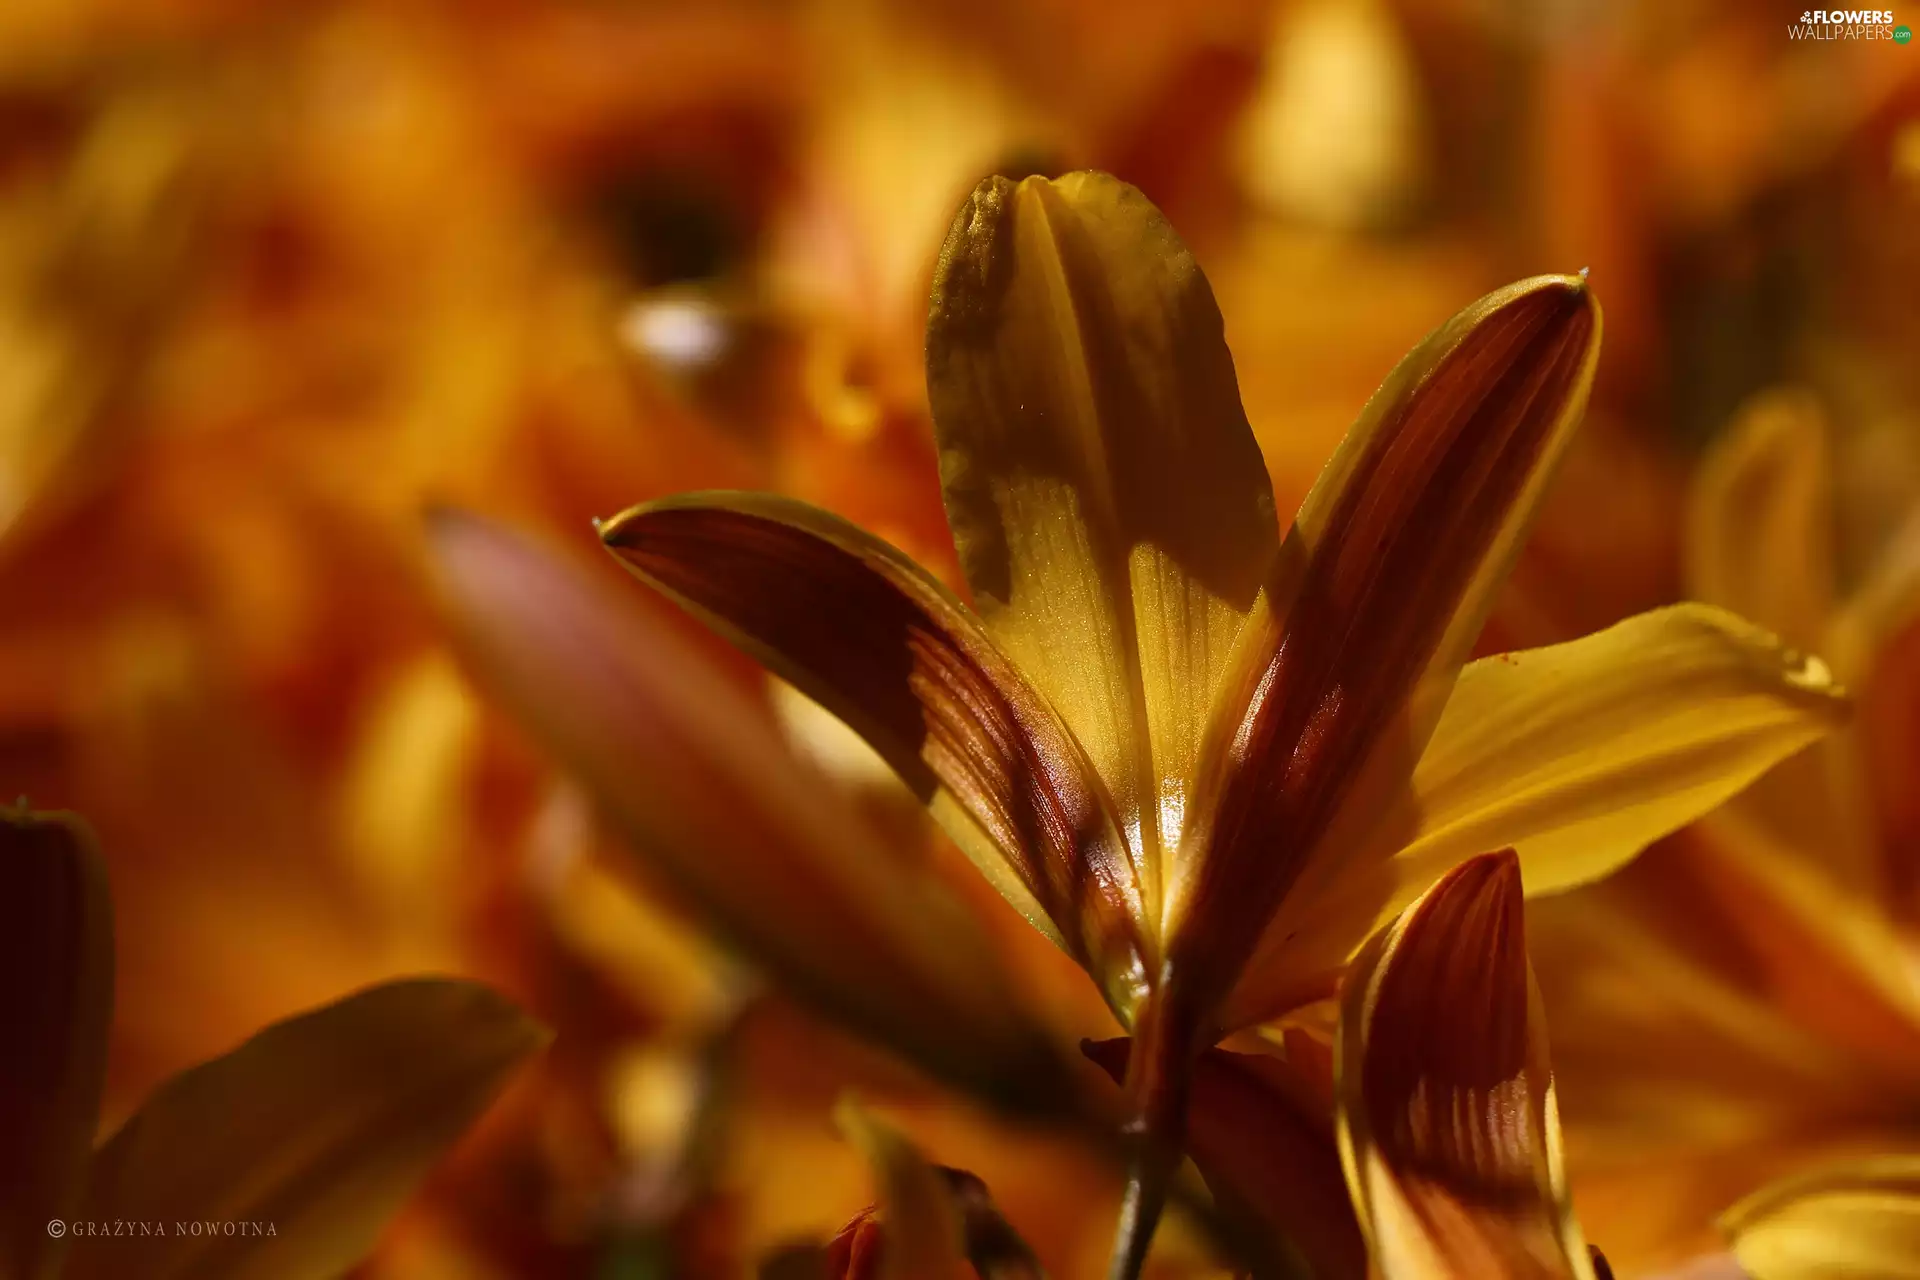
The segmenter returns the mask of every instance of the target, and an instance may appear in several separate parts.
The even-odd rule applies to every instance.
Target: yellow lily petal
[[[1135,923],[1144,914],[1132,865],[1097,774],[1058,717],[982,631],[977,620],[933,578],[888,544],[819,509],[768,494],[687,495],[631,509],[601,526],[602,539],[620,561],[852,726],[881,754],[1015,909],[1095,973],[1118,1009],[1127,1009],[1144,980]]]
[[[1059,711],[1104,779],[1128,834],[1150,905],[1157,906],[1160,864],[1181,838],[1188,784],[1230,649],[1272,560],[1279,534],[1270,485],[1243,410],[1217,307],[1203,273],[1167,222],[1139,191],[1104,174],[1074,173],[1056,181],[987,179],[958,213],[940,257],[927,333],[928,380],[948,515],[965,574],[986,629]]]
[[[57,1275],[65,1241],[49,1232],[48,1221],[69,1219],[83,1191],[103,1076],[112,998],[113,954],[111,908],[104,869],[87,827],[72,815],[0,809],[0,1044],[0,1193],[0,1276],[10,1280],[38,1280]]]
[[[446,513],[435,520],[434,540],[449,617],[473,669],[495,696],[588,787],[633,843],[722,931],[814,1007],[949,1079],[1013,1107],[1058,1108],[1069,1091],[1063,1057],[1020,1001],[976,924],[950,896],[877,842],[844,798],[789,755],[769,725],[673,628],[666,606],[510,532],[472,517]]]
[[[1702,459],[1690,503],[1686,540],[1688,583],[1702,599],[1734,611],[1803,648],[1819,648],[1834,607],[1832,478],[1824,418],[1810,393],[1777,391],[1754,398]]]
[[[170,1079],[106,1144],[94,1159],[84,1216],[93,1221],[165,1222],[165,1235],[93,1236],[76,1240],[67,1274],[70,1280],[185,1280],[332,1280],[371,1250],[382,1228],[419,1180],[490,1102],[514,1068],[546,1041],[544,1031],[493,991],[464,981],[421,979],[386,984],[268,1027],[234,1051]]]
[[[1568,1204],[1544,1022],[1526,956],[1519,861],[1510,851],[1478,857],[1457,867],[1366,948],[1348,978],[1336,1038],[1336,1109],[1341,1151],[1349,1185],[1383,1280],[1562,1277],[1593,1280],[1592,1262]]]
[[[839,1126],[868,1160],[875,1177],[881,1238],[879,1280],[973,1280],[964,1256],[961,1222],[944,1176],[928,1162],[908,1139],[849,1100],[835,1110]]]
[[[1894,1155],[1788,1179],[1751,1196],[1724,1215],[1719,1225],[1733,1243],[1734,1257],[1753,1280],[1904,1280],[1920,1277],[1920,1155]]]
[[[1167,907],[1168,967],[1209,1017],[1229,989],[1294,878],[1317,857],[1339,857],[1346,841],[1327,837],[1343,810],[1373,814],[1408,778],[1582,410],[1598,353],[1601,317],[1583,279],[1543,276],[1499,290],[1467,308],[1404,359],[1376,394],[1309,496],[1281,552],[1273,586],[1244,631],[1202,762],[1202,781]]]
[[[1765,771],[1846,721],[1848,703],[1820,661],[1783,648],[1771,635],[1709,605],[1681,605],[1650,612],[1570,643],[1483,659],[1467,665],[1401,800],[1378,821],[1365,843],[1301,879],[1271,923],[1223,1021],[1229,1027],[1270,1017],[1315,994],[1361,943],[1450,868],[1487,848],[1517,848],[1532,894],[1564,889],[1609,874],[1652,842],[1714,809]]]

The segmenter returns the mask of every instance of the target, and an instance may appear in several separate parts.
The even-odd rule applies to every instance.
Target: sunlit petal
[[[1719,1224],[1732,1241],[1734,1256],[1752,1280],[1906,1280],[1920,1276],[1920,1156],[1899,1154],[1792,1178],[1755,1194],[1728,1212]]]
[[[1169,968],[1202,1005],[1225,996],[1281,898],[1321,844],[1335,858],[1344,842],[1324,839],[1345,806],[1371,813],[1408,778],[1584,406],[1599,348],[1600,314],[1583,279],[1541,276],[1498,291],[1468,307],[1407,357],[1375,395],[1304,505],[1283,549],[1266,601],[1245,629],[1203,761],[1203,782],[1168,902]]]
[[[660,615],[668,606],[519,536],[474,518],[449,514],[437,518],[434,533],[448,611],[471,664],[489,690],[582,780],[630,838],[720,930],[813,1006],[942,1075],[1012,1106],[1056,1106],[1066,1088],[1053,1045],[1024,1010],[974,922],[938,888],[874,841],[844,798],[788,755],[770,726]]]
[[[269,1027],[235,1050],[169,1080],[95,1157],[85,1209],[88,1220],[166,1223],[165,1233],[79,1238],[67,1274],[77,1280],[112,1280],[135,1275],[160,1280],[331,1280],[360,1259],[419,1179],[487,1106],[515,1066],[542,1045],[546,1033],[486,987],[452,980],[412,980],[388,984]],[[173,1231],[175,1223],[210,1223],[205,1231]]]
[[[1608,875],[1649,843],[1712,810],[1767,769],[1845,721],[1849,705],[1820,661],[1781,647],[1773,637],[1716,608],[1683,605],[1650,612],[1574,642],[1484,659],[1466,666],[1408,788],[1361,845],[1298,884],[1263,938],[1224,1021],[1229,1027],[1284,1012],[1290,1001],[1309,996],[1360,944],[1451,867],[1487,848],[1516,847],[1533,894],[1560,889]]]
[[[927,336],[928,379],[949,518],[973,598],[989,632],[1060,712],[1103,776],[1126,825],[1151,903],[1158,903],[1158,865],[1181,838],[1189,778],[1234,639],[1268,569],[1279,535],[1270,486],[1241,404],[1220,316],[1204,275],[1170,226],[1139,191],[1104,174],[1074,173],[1057,181],[988,179],[959,212],[940,257]]]
[[[623,562],[855,728],[888,761],[986,875],[1023,914],[1098,974],[1120,1008],[1140,982],[1134,923],[1142,913],[1134,872],[1098,779],[1072,735],[982,631],[977,620],[930,576],[888,545],[827,513],[790,500],[763,495],[715,494],[678,498],[633,509],[602,526],[603,540]]]
[[[1348,1180],[1383,1280],[1497,1276],[1593,1279],[1592,1264],[1567,1202],[1544,1021],[1526,958],[1519,861],[1510,851],[1482,856],[1457,867],[1367,947],[1355,964],[1343,996],[1336,1049],[1338,1131]]]
[[[113,975],[112,920],[104,869],[86,827],[71,815],[0,809],[0,1044],[0,1240],[0,1277],[35,1280],[57,1275],[63,1240],[48,1231],[48,1221],[69,1219],[84,1187],[104,1069]]]

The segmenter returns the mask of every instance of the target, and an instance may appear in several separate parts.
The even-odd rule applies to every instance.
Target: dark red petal
[[[1558,1148],[1546,1034],[1526,956],[1522,889],[1518,858],[1509,850],[1466,861],[1442,879],[1356,958],[1343,996],[1338,1035],[1338,1110],[1351,1189],[1383,1275],[1493,1275],[1554,1280],[1585,1280],[1592,1265],[1567,1201]]]
[[[1484,298],[1420,348],[1390,378],[1323,479],[1282,549],[1272,608],[1251,618],[1204,758],[1198,814],[1182,852],[1168,961],[1180,985],[1202,1004],[1218,1000],[1238,975],[1263,927],[1363,776],[1378,768],[1403,782],[1416,760],[1552,467],[1582,409],[1597,350],[1600,316],[1582,280],[1549,276]]]
[[[604,542],[639,577],[674,598],[857,730],[933,810],[999,888],[1059,939],[1106,987],[1117,1006],[1128,1006],[1143,969],[1134,922],[1141,908],[1134,873],[1098,778],[1070,733],[956,599],[895,549],[825,512],[770,495],[692,495],[634,509],[602,525]]]

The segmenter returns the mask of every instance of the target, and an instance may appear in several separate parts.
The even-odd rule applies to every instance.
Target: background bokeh
[[[826,1237],[872,1197],[864,1168],[828,1119],[848,1086],[876,1100],[943,1161],[977,1171],[1056,1275],[1096,1274],[1109,1240],[1115,1178],[1084,1153],[1008,1129],[806,1019],[695,931],[598,830],[590,807],[473,691],[447,647],[423,575],[422,512],[455,503],[592,548],[591,518],[677,489],[775,488],[841,512],[951,575],[919,350],[932,259],[957,204],[980,176],[1103,167],[1144,188],[1192,244],[1218,295],[1246,402],[1284,509],[1291,509],[1371,390],[1411,343],[1474,296],[1521,275],[1588,268],[1607,311],[1607,342],[1589,421],[1485,640],[1489,649],[1562,640],[1682,594],[1686,498],[1699,457],[1756,395],[1791,387],[1831,442],[1833,572],[1843,592],[1866,578],[1920,495],[1920,47],[1789,39],[1798,9],[1754,0],[1524,4],[1493,0],[927,0],[511,0],[261,3],[233,0],[12,0],[0,20],[0,790],[87,814],[110,858],[119,966],[105,1122],[111,1127],[159,1080],[274,1019],[390,975],[435,969],[485,978],[557,1028],[555,1045],[394,1226],[368,1276],[743,1276],[781,1244]],[[778,722],[917,857],[956,860],[822,716],[713,647]],[[956,875],[1068,1021],[1107,1025],[1075,973],[980,884]],[[1562,1103],[1578,1134],[1578,1077]],[[1177,1238],[1157,1265],[1183,1275]]]

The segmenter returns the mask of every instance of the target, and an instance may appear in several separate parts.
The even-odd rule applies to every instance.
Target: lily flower
[[[1616,878],[1549,905],[1535,960],[1556,1021],[1556,1049],[1570,1112],[1569,1157],[1586,1215],[1624,1268],[1661,1267],[1725,1247],[1758,1280],[1911,1273],[1920,1248],[1920,999],[1913,959],[1920,951],[1914,768],[1920,757],[1920,525],[1910,516],[1848,592],[1837,585],[1834,441],[1818,402],[1801,392],[1772,391],[1751,403],[1703,460],[1689,518],[1691,588],[1706,598],[1742,610],[1798,643],[1820,645],[1860,700],[1852,723]]]
[[[384,1224],[439,1157],[484,1110],[515,1067],[543,1044],[546,1034],[502,997],[464,980],[414,979],[381,985],[266,1028],[236,1050],[169,1079],[110,1139],[93,1148],[112,995],[111,912],[103,866],[84,825],[70,815],[9,810],[0,817],[0,1030],[8,1046],[0,1082],[0,1275],[9,1280],[109,1277],[267,1277],[314,1280],[337,1276],[371,1251]]]
[[[1727,613],[1692,605],[1657,611],[1570,644],[1467,663],[1470,647],[1580,415],[1598,354],[1600,312],[1583,277],[1544,275],[1474,302],[1410,353],[1367,406],[1282,541],[1266,474],[1241,405],[1218,311],[1199,265],[1140,192],[1100,173],[1052,181],[987,179],[958,212],[936,272],[926,351],[945,499],[972,607],[888,544],[821,511],[765,494],[690,494],[631,509],[601,526],[602,539],[627,566],[862,733],[1008,901],[1086,969],[1133,1040],[1126,1087],[1140,1153],[1114,1274],[1137,1274],[1181,1138],[1192,1062],[1219,1038],[1329,997],[1354,950],[1448,869],[1488,848],[1515,847],[1536,892],[1602,876],[1838,723],[1845,704],[1822,667]],[[441,526],[441,559],[481,677],[614,807],[656,833],[689,799],[639,769],[687,770],[620,711],[683,727],[641,652],[663,628],[636,606],[614,612],[587,583],[468,521]],[[864,941],[803,897],[772,905],[758,884],[794,841],[768,833],[760,851],[727,850],[732,877],[702,868],[710,909],[759,931],[756,948],[793,982],[816,982],[830,961],[873,1000],[892,975],[847,959]],[[749,793],[790,788],[757,760],[731,771]]]

